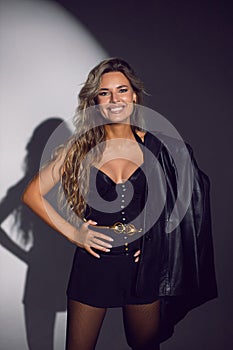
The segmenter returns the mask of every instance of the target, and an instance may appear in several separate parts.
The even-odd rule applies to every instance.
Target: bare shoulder
[[[136,132],[139,137],[141,138],[142,142],[144,142],[144,138],[147,132],[145,131],[141,131],[137,130]]]

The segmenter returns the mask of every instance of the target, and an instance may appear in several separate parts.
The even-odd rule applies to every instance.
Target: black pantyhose
[[[154,302],[149,304],[137,305],[127,305],[123,306],[123,317],[125,332],[126,337],[128,345],[134,350],[159,350],[158,336],[159,330],[159,299]]]
[[[94,350],[97,342],[98,337],[106,312],[107,308],[99,308],[91,306],[72,300],[68,300],[68,306],[67,313],[68,311],[67,329],[66,346],[66,350]]]
[[[97,342],[100,331],[107,309],[90,306],[73,300],[68,300],[68,318],[67,327],[66,350],[94,350]],[[123,306],[123,318],[126,338],[129,346],[134,350],[159,350],[159,345],[157,342],[159,322],[159,302],[158,300],[150,304],[136,305],[127,305]]]

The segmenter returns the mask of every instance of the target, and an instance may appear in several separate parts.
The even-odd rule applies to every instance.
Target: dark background
[[[232,316],[232,255],[233,235],[231,223],[232,211],[231,193],[232,183],[232,84],[232,71],[233,52],[232,48],[233,26],[232,15],[233,7],[231,1],[135,1],[131,0],[117,1],[70,1],[60,0],[56,1],[76,18],[81,21],[109,55],[121,57],[130,63],[144,82],[150,96],[146,98],[146,104],[167,118],[177,129],[185,140],[193,147],[195,156],[201,169],[210,176],[211,186],[212,214],[216,269],[219,292],[219,298],[207,303],[191,312],[177,327],[173,338],[163,344],[162,349],[196,350],[203,349],[217,350],[221,348],[230,349],[232,345],[232,331],[233,327]],[[108,318],[118,317],[117,311],[112,310],[111,315],[106,317],[99,341],[102,350],[107,342],[107,338],[111,339],[116,333],[115,327],[122,327]]]

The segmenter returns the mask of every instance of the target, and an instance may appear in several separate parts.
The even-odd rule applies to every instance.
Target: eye
[[[106,91],[102,91],[97,94],[100,96],[107,96],[108,94],[108,92]]]
[[[126,93],[128,90],[128,88],[122,88],[118,91],[121,93]]]

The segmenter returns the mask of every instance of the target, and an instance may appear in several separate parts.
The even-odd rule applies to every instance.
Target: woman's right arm
[[[79,230],[70,223],[57,212],[53,207],[44,197],[61,179],[61,171],[65,155],[63,151],[59,156],[40,171],[31,181],[26,188],[22,196],[22,201],[29,207],[51,227],[59,232],[72,242],[82,248],[84,248],[90,253],[96,257],[100,256],[90,248],[93,247],[105,251],[110,248],[109,244],[99,240],[98,238],[100,238],[111,241],[111,238],[101,233],[98,233],[89,229],[88,225],[95,225],[96,223],[90,220],[83,224]]]

